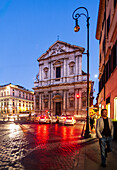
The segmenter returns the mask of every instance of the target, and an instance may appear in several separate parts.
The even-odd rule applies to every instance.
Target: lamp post
[[[86,17],[87,27],[87,53],[84,54],[87,54],[87,114],[86,127],[85,134],[85,138],[87,138],[91,136],[90,134],[89,127],[89,22],[90,16],[89,18],[88,10],[84,7],[80,7],[78,8],[73,12],[72,16],[75,21],[75,24],[74,31],[77,32],[80,30],[80,26],[78,24],[78,20],[82,15]],[[77,12],[81,9],[84,9],[86,13],[87,14],[80,12],[82,13]]]
[[[79,105],[79,101],[80,95],[79,94],[76,95],[77,99],[77,116],[78,114]]]

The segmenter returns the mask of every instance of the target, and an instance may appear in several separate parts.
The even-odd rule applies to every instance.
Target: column
[[[78,75],[78,67],[79,69],[78,60],[78,56],[76,56],[76,75]]]
[[[80,94],[79,103],[79,110],[81,110],[82,106],[82,99],[81,101],[82,97],[82,92],[83,91],[79,90],[79,96]]]
[[[41,73],[41,69],[42,65],[40,63],[39,65],[39,86],[41,86],[42,77],[40,76],[42,76]]]
[[[40,105],[40,111],[42,114],[42,93],[40,93],[39,103]]]
[[[41,94],[39,92],[39,112],[41,109]]]
[[[74,56],[76,57],[75,68],[75,82],[79,81],[77,80],[78,70],[78,56]]]
[[[48,63],[48,69],[49,67],[48,72],[48,84],[51,84],[51,62]]]
[[[50,100],[51,104],[51,113],[53,116],[54,111],[53,108],[53,104],[52,95],[52,91],[51,94],[51,102]]]
[[[78,71],[80,76],[82,73],[82,56],[80,55],[78,56],[79,60],[78,58],[79,62],[78,63],[78,69],[79,67]]]
[[[66,101],[65,96],[65,91],[63,91],[63,110],[65,111],[66,106],[65,105],[65,99]]]
[[[39,65],[39,81],[41,81],[41,65]]]
[[[67,100],[68,102],[67,97],[67,91],[65,91],[65,112],[66,114],[68,109]]]
[[[66,82],[66,78],[65,77],[67,77],[67,59],[64,59],[64,78],[64,82]]]
[[[53,78],[54,80],[53,73],[54,69],[53,68],[53,63],[51,61],[51,71],[50,69],[51,73],[51,84],[53,84]]]
[[[44,93],[41,94],[42,98],[41,96],[42,100],[41,103],[42,101],[42,111],[44,111],[44,102],[43,98],[44,99],[43,95]]]
[[[77,99],[78,89],[75,89],[75,113],[77,116],[77,110],[78,106]]]

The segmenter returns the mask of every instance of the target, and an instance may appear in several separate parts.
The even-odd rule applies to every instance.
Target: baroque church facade
[[[51,115],[59,115],[63,114],[72,115],[79,115],[84,116],[86,115],[87,101],[87,74],[82,71],[82,53],[84,52],[84,48],[74,45],[69,44],[65,42],[57,40],[43,55],[38,58],[39,66],[39,71],[36,77],[36,81],[34,83],[34,107],[35,113],[40,114],[44,114],[48,113]],[[89,82],[89,86],[91,89],[91,85],[92,81]]]

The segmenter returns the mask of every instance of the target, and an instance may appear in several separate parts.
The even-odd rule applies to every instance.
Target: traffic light
[[[78,100],[80,97],[80,95],[78,94],[76,96]]]

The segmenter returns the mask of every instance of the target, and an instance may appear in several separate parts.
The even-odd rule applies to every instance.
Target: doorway
[[[61,115],[61,102],[56,102],[56,115]]]
[[[117,97],[115,98],[114,99],[114,119],[117,120]]]
[[[110,103],[108,103],[107,105],[106,103],[106,107],[108,114],[109,119],[110,117]]]

